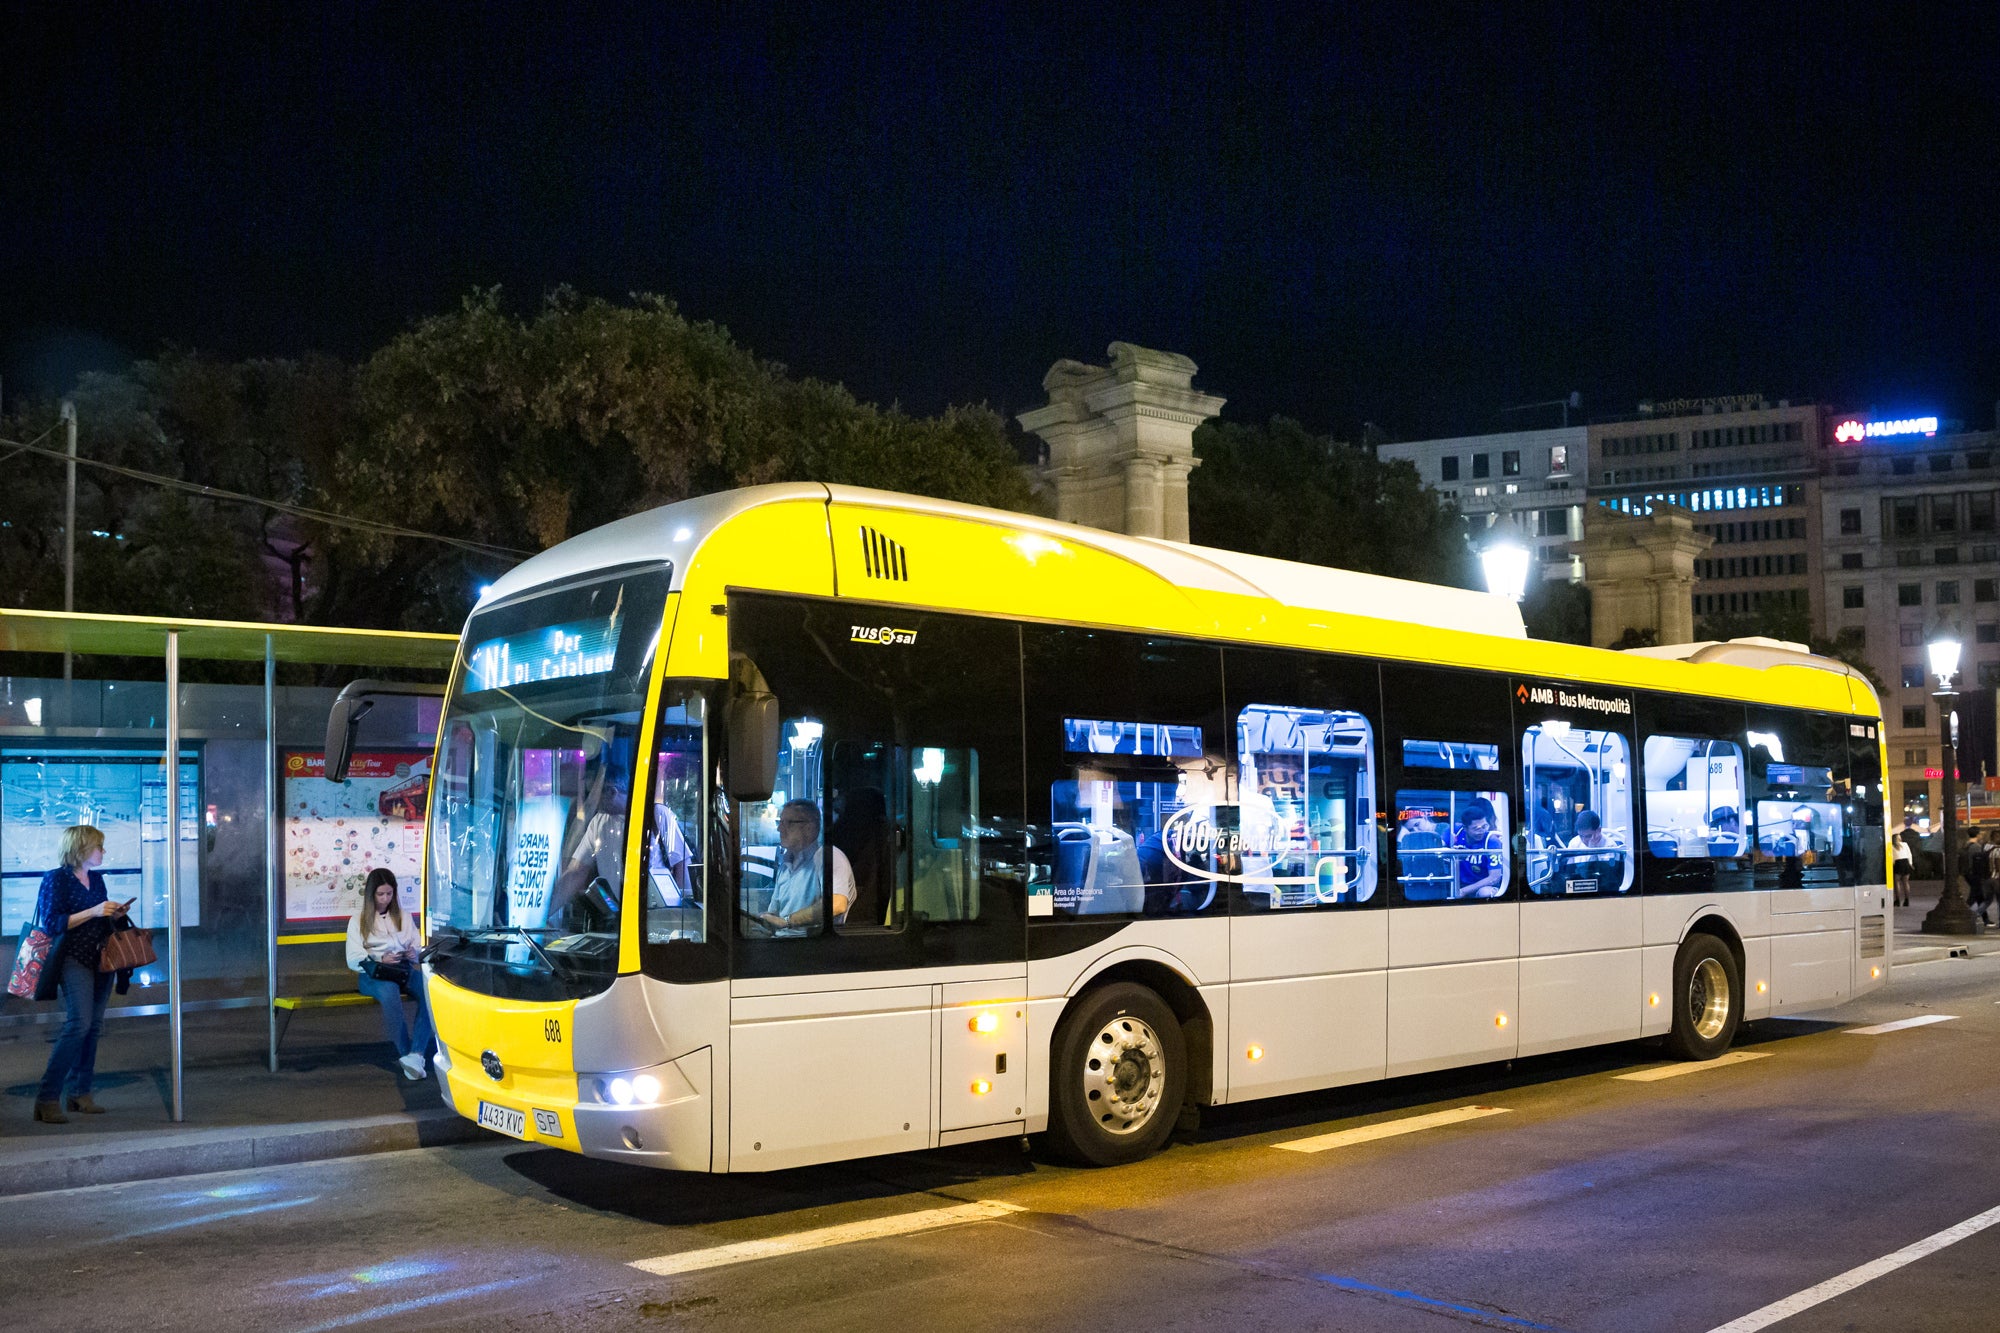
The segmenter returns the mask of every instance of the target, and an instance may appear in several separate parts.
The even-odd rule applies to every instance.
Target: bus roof
[[[1181,589],[1260,599],[1288,608],[1514,641],[1527,640],[1517,604],[1495,595],[1073,525],[1031,515],[879,490],[795,481],[724,491],[645,511],[580,534],[523,562],[491,585],[482,605],[621,565],[671,561],[673,590],[679,591],[706,538],[740,515],[767,505],[795,503],[909,512],[1044,536],[1118,557]],[[1534,649],[1559,649],[1575,656],[1562,674],[1607,681],[1620,678],[1714,694],[1735,693],[1710,673],[1730,668],[1809,668],[1844,677],[1853,712],[1877,711],[1869,683],[1848,665],[1761,639],[1643,650],[1644,656],[1566,645],[1534,643]]]

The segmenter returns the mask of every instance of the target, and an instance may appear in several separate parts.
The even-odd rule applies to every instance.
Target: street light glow
[[[1516,602],[1521,601],[1525,594],[1530,560],[1530,554],[1526,548],[1512,542],[1500,542],[1484,547],[1479,554],[1489,592]]]
[[[1931,641],[1927,646],[1931,670],[1939,679],[1941,687],[1949,688],[1958,671],[1962,649],[1961,643],[1954,637],[1943,635]]]

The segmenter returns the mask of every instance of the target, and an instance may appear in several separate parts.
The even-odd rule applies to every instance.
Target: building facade
[[[1950,432],[1930,418],[1876,424],[1905,428],[1868,436],[1866,418],[1836,416],[1830,424],[1821,494],[1820,526],[1826,535],[1822,593],[1829,632],[1861,635],[1868,660],[1880,681],[1890,765],[1890,807],[1920,820],[1937,812],[1942,782],[1941,726],[1925,645],[1941,632],[1955,634],[1964,646],[1960,682],[1968,691],[2000,687],[2000,432]],[[1965,772],[1974,785],[1985,773]]]
[[[1632,417],[1593,422],[1588,430],[1587,493],[1593,504],[1628,514],[1645,514],[1659,501],[1685,508],[1694,515],[1696,533],[1713,538],[1713,547],[1696,562],[1691,610],[1697,622],[1707,617],[1801,612],[1811,626],[1823,624],[1819,491],[1824,413],[1819,406],[1745,396],[1647,403]]]
[[[1421,480],[1455,503],[1468,522],[1472,539],[1480,544],[1504,532],[1532,551],[1536,565],[1531,577],[1565,581],[1580,581],[1583,573],[1581,558],[1572,554],[1569,544],[1582,538],[1586,428],[1581,426],[1376,445],[1378,459],[1413,463]]]

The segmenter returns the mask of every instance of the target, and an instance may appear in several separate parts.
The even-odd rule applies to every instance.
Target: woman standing
[[[425,1078],[428,1058],[433,1046],[433,1032],[425,995],[420,939],[414,923],[405,919],[399,904],[397,879],[390,870],[378,866],[367,875],[361,911],[349,920],[346,945],[347,964],[359,974],[358,989],[381,1004],[385,1035],[396,1049],[404,1075],[413,1081]],[[407,1022],[402,1003],[406,988],[418,1005],[414,1032]]]
[[[132,903],[110,901],[99,868],[104,858],[104,835],[92,825],[67,827],[61,838],[62,865],[46,874],[41,883],[35,918],[55,940],[45,970],[59,969],[59,987],[66,1015],[37,1093],[34,1115],[39,1123],[68,1123],[61,1100],[66,1082],[70,1088],[66,1109],[91,1115],[104,1112],[91,1095],[98,1039],[114,976],[97,970],[104,943]]]

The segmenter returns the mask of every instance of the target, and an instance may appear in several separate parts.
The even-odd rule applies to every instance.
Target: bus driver
[[[823,852],[831,853],[833,873],[833,912],[836,925],[843,922],[855,894],[853,873],[847,857],[838,847],[822,848],[819,808],[813,800],[799,799],[787,802],[779,811],[778,826],[780,855],[767,912],[759,914],[759,919],[781,936],[805,935],[820,924],[823,903],[822,882]]]

